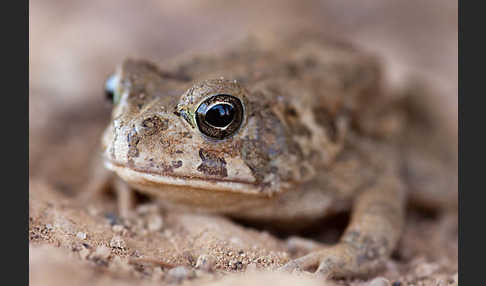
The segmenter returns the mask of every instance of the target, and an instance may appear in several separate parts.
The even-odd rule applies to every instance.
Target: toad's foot
[[[351,221],[339,243],[333,246],[312,252],[302,257],[289,262],[280,269],[286,271],[305,270],[311,267],[319,266],[314,274],[329,277],[341,277],[365,275],[378,269],[394,248],[400,236],[404,220],[404,204],[405,200],[403,188],[395,176],[386,175],[376,184],[362,192],[355,201]]]

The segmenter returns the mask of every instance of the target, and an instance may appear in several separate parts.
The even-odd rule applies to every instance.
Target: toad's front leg
[[[404,221],[404,210],[405,200],[404,189],[397,176],[393,174],[386,174],[373,185],[361,192],[354,203],[350,224],[338,243],[328,248],[318,250],[290,262],[283,266],[282,270],[291,271],[297,269],[303,270],[310,267],[318,266],[316,274],[335,277],[354,276],[365,275],[377,269],[392,252],[401,234]]]
[[[117,208],[120,216],[126,218],[132,211],[135,205],[135,199],[134,192],[129,185],[111,171],[107,169],[102,165],[101,160],[97,158],[92,165],[89,180],[81,189],[76,201],[81,205],[89,204],[93,199],[104,192],[109,188],[113,189],[115,191],[117,199]]]

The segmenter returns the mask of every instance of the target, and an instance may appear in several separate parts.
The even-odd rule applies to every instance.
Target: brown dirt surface
[[[223,217],[169,212],[161,208],[149,199],[142,198],[133,215],[123,220],[117,216],[115,197],[109,193],[84,203],[75,197],[98,163],[95,159],[101,133],[109,117],[110,106],[102,101],[103,82],[117,63],[127,56],[163,60],[187,51],[207,51],[256,33],[313,29],[318,32],[339,34],[383,55],[388,79],[399,80],[406,72],[413,71],[430,79],[450,115],[447,119],[457,131],[457,3],[453,1],[401,1],[390,4],[385,0],[352,4],[330,0],[314,4],[309,1],[264,1],[260,4],[249,4],[245,1],[210,1],[184,2],[146,1],[142,2],[111,0],[98,2],[43,0],[30,2],[30,73],[29,156],[30,178],[29,199],[30,285],[243,285],[394,285],[458,285],[458,231],[457,210],[445,213],[410,208],[405,231],[397,249],[382,270],[373,277],[326,281],[314,278],[308,273],[279,273],[274,269],[302,253],[295,252],[282,236],[263,229],[250,227]],[[296,236],[312,244],[335,240],[343,226],[329,224],[311,236]]]
[[[266,276],[257,270],[273,270],[295,256],[285,242],[265,232],[243,227],[223,217],[163,212],[156,204],[147,203],[137,206],[135,215],[126,220],[116,217],[114,200],[104,199],[84,205],[62,194],[52,186],[41,181],[33,180],[30,187],[29,227],[31,278],[35,285],[44,285],[47,281],[51,285],[62,285],[68,278],[80,284],[88,277],[94,285],[128,285],[132,283],[174,283],[187,279],[186,285],[199,285],[204,282],[217,281],[226,274],[250,271],[252,276],[262,275],[263,282]],[[379,274],[393,282],[412,283],[416,285],[452,285],[457,273],[457,218],[454,214],[438,217],[432,217],[416,211],[411,211],[405,233],[393,257]],[[338,282],[353,285],[366,285],[365,280],[356,279]],[[302,284],[312,280],[309,275],[301,274],[288,279],[302,279]],[[221,280],[221,285],[230,285],[232,280]],[[273,273],[275,277],[287,277],[281,273]]]

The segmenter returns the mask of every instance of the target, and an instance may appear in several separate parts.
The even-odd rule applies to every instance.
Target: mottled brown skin
[[[112,120],[104,133],[103,142],[105,166],[136,190],[153,195],[169,208],[210,212],[263,221],[280,221],[296,224],[348,209],[352,210],[351,221],[340,241],[334,246],[314,252],[286,264],[283,268],[289,270],[318,266],[317,273],[336,276],[363,275],[378,268],[393,250],[402,231],[407,184],[403,178],[403,169],[407,167],[402,144],[408,130],[406,109],[398,103],[404,100],[388,96],[382,85],[380,65],[375,57],[342,42],[307,40],[286,42],[277,49],[253,42],[220,54],[201,56],[175,62],[160,68],[146,61],[126,60],[118,68]],[[222,93],[232,95],[240,99],[244,107],[243,123],[231,137],[221,140],[210,138],[199,131],[193,116],[200,102],[212,95]]]

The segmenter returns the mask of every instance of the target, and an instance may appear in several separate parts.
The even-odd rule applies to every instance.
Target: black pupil
[[[222,128],[228,126],[233,120],[235,115],[235,111],[233,106],[228,104],[217,104],[210,108],[206,113],[205,119],[207,123],[215,127],[219,127]]]
[[[105,89],[105,97],[108,101],[113,102],[114,98],[114,94],[113,90],[107,89]]]

